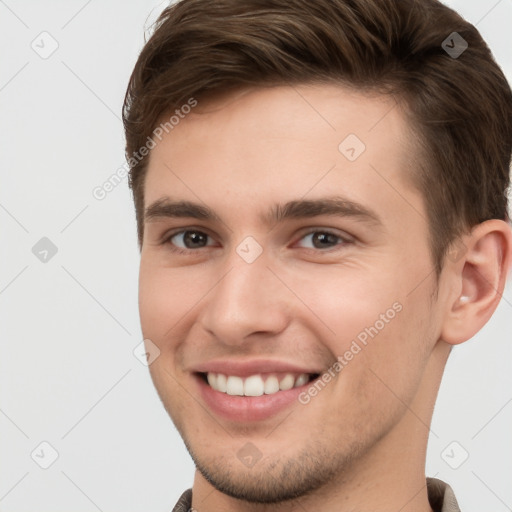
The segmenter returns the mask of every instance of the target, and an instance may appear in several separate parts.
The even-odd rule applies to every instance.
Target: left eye
[[[308,234],[301,239],[299,243],[299,246],[307,248],[322,249],[328,249],[336,246],[345,241],[343,238],[330,232],[317,231]]]

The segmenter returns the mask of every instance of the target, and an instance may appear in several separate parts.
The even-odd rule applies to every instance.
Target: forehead
[[[261,210],[264,204],[274,204],[305,197],[313,199],[327,193],[339,193],[351,200],[379,205],[399,213],[397,188],[416,196],[418,192],[408,185],[408,177],[415,166],[416,154],[413,146],[410,127],[400,107],[391,95],[366,94],[335,85],[303,85],[247,89],[214,97],[201,102],[166,133],[151,151],[145,185],[145,206],[160,199],[166,194],[208,204],[213,210],[228,206],[246,208],[253,206]]]

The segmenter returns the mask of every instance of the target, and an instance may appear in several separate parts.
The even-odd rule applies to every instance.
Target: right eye
[[[185,252],[214,245],[215,243],[211,237],[202,231],[196,230],[183,230],[169,235],[164,242],[169,244],[178,252]]]

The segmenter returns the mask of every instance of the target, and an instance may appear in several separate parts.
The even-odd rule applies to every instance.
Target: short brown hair
[[[163,115],[187,103],[191,98],[206,99],[208,95],[237,87],[334,82],[355,88],[391,94],[404,101],[422,154],[421,170],[412,176],[425,201],[431,237],[430,244],[436,269],[439,275],[447,249],[455,238],[476,224],[492,218],[509,220],[507,209],[507,190],[510,184],[510,163],[512,148],[512,93],[506,78],[476,28],[437,0],[183,0],[166,8],[157,20],[153,34],[144,46],[130,78],[123,110],[127,157],[130,164],[129,181],[134,197],[140,246],[143,238],[144,180],[148,157],[135,160],[132,155],[144,146]],[[451,55],[442,47],[445,40],[454,46],[453,33],[469,46],[460,56]]]

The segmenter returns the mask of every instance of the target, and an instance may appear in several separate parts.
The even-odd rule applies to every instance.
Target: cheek
[[[290,276],[296,294],[315,315],[315,322],[323,324],[331,334],[326,338],[336,354],[340,355],[348,349],[352,340],[357,339],[362,343],[374,337],[377,330],[379,334],[389,329],[388,328],[400,315],[401,304],[396,285],[392,286],[382,279],[383,272],[377,273],[370,268],[326,267],[311,270],[304,279]],[[393,276],[388,279],[393,282]]]
[[[183,333],[186,328],[187,313],[194,307],[190,298],[191,292],[182,271],[147,263],[142,257],[140,266],[139,281],[139,311],[142,331],[144,339],[149,339],[159,347],[160,355],[149,366],[149,371],[155,388],[163,404],[175,424],[182,417],[187,398],[178,382],[182,377],[179,373],[176,362],[177,358],[176,353]]]
[[[329,269],[329,278],[321,267],[314,273],[310,273],[307,280],[295,280],[295,290],[298,296],[306,298],[305,302],[328,330],[328,334],[322,338],[333,356],[340,361],[344,375],[351,374],[350,383],[370,386],[371,393],[390,394],[379,378],[399,393],[405,393],[417,380],[428,357],[428,350],[434,340],[428,323],[429,317],[427,286],[410,294],[413,284],[408,284],[406,273],[383,271],[376,273],[366,269]],[[319,325],[318,320],[312,320]]]
[[[201,295],[204,295],[198,281],[193,279],[192,275],[180,269],[164,268],[141,261],[139,280],[139,310],[142,330],[145,337],[157,342],[173,338],[172,331],[180,329],[187,319],[187,313],[191,312],[200,299]]]
[[[169,328],[168,324],[169,320],[168,313],[174,310],[174,303],[173,294],[168,294],[168,284],[163,276],[152,267],[141,262],[139,277],[139,311],[142,329],[144,337],[156,341],[160,339],[166,327]]]

